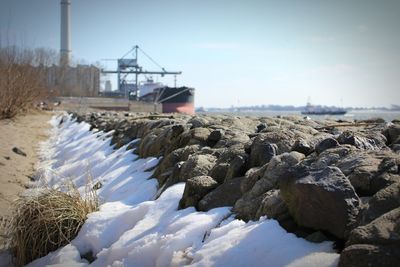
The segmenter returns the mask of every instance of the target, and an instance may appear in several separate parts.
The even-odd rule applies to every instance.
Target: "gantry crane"
[[[114,59],[117,61],[117,70],[102,70],[101,72],[104,74],[117,74],[118,84],[118,90],[124,92],[126,99],[129,95],[132,91],[136,100],[139,96],[138,87],[139,82],[138,77],[140,74],[147,75],[161,75],[161,77],[168,75],[175,75],[175,82],[176,80],[176,76],[183,73],[180,71],[167,71],[136,44],[132,49],[127,52],[124,56],[118,59]],[[152,62],[162,70],[160,71],[151,71],[143,70],[143,67],[138,64],[138,53],[139,51],[145,56]],[[135,82],[132,89],[132,85],[127,82],[127,76],[134,73],[135,77]],[[133,58],[125,58],[131,53],[133,53]]]

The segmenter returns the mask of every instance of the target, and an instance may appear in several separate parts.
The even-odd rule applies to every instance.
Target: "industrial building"
[[[98,96],[100,85],[100,69],[92,65],[78,65],[74,67],[68,66],[61,66],[53,65],[53,66],[46,68],[47,83],[48,87],[56,91],[58,95],[65,96],[72,96],[89,97]]]
[[[92,65],[81,65],[71,66],[71,56],[72,52],[71,45],[70,9],[71,1],[69,0],[61,0],[61,5],[60,50],[60,58],[59,65],[55,65],[48,67],[45,69],[48,87],[55,91],[59,96],[68,96],[91,97],[98,96],[100,87],[100,69]]]

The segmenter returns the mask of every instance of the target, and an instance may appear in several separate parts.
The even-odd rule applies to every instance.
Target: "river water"
[[[343,115],[307,115],[309,117],[315,120],[323,120],[327,119],[342,120],[362,120],[374,118],[381,118],[388,122],[395,120],[400,120],[400,111],[393,111],[371,110],[366,110],[358,111],[354,110],[347,113]],[[291,115],[306,116],[306,115],[302,115],[300,111],[273,111],[265,110],[267,111],[241,112],[206,112],[202,114],[223,114],[241,116],[251,116],[257,117],[266,116],[270,117],[283,116]]]

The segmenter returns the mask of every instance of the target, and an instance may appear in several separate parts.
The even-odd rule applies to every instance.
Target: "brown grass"
[[[8,229],[11,241],[11,246],[15,259],[15,264],[17,267],[22,266],[55,250],[69,243],[75,238],[90,212],[96,211],[98,207],[98,201],[94,191],[85,199],[82,198],[77,190],[73,188],[66,193],[53,189],[46,188],[39,191],[36,195],[23,197],[16,202],[16,209]]]

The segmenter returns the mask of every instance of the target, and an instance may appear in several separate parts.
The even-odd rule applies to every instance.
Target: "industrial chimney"
[[[71,54],[71,50],[70,29],[70,9],[71,1],[69,0],[61,0],[61,35],[60,56],[60,66],[67,66],[70,64]]]

